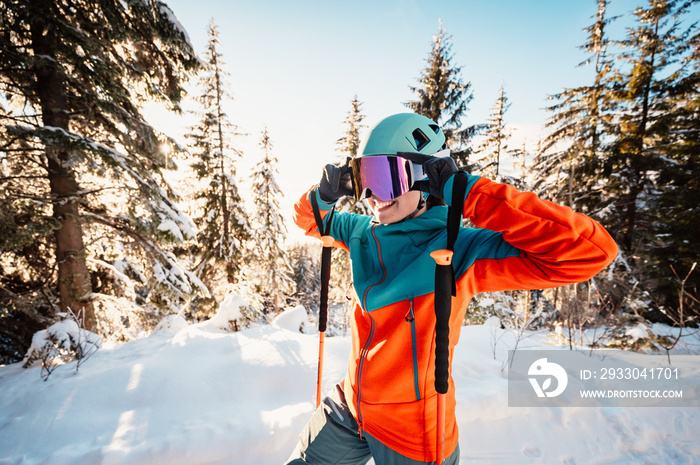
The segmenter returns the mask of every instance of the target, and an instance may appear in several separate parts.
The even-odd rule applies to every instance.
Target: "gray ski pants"
[[[337,384],[330,394],[324,398],[320,406],[313,415],[300,435],[300,439],[295,449],[287,461],[285,465],[301,465],[305,464],[320,465],[364,465],[373,457],[376,465],[427,465],[436,463],[417,461],[406,457],[387,447],[365,432],[360,439],[358,432],[358,424],[349,410],[341,387]],[[443,465],[457,465],[459,461],[459,446],[453,454],[443,460]]]

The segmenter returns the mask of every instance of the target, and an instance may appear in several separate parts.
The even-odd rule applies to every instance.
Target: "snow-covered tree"
[[[87,328],[96,327],[93,300],[117,281],[130,278],[140,286],[140,298],[164,305],[193,293],[198,280],[178,263],[174,256],[162,247],[163,241],[194,238],[194,225],[179,209],[161,171],[165,168],[167,139],[145,121],[140,111],[145,100],[156,100],[176,110],[183,93],[182,82],[198,63],[186,34],[167,5],[155,0],[107,0],[99,2],[77,2],[65,0],[4,1],[0,1],[1,51],[0,90],[2,94],[2,203],[4,217],[2,235],[3,274],[23,272],[20,293],[57,290],[62,311],[84,309]],[[91,279],[97,267],[110,270],[106,285]],[[41,260],[30,256],[38,251],[45,255]],[[159,288],[162,293],[150,293],[147,288]]]
[[[595,217],[605,223],[606,206],[614,199],[605,189],[606,183],[603,168],[610,154],[603,143],[606,133],[609,141],[612,128],[610,122],[616,107],[613,99],[615,86],[613,57],[609,54],[611,41],[606,36],[607,27],[613,19],[606,18],[608,0],[597,0],[597,10],[594,23],[584,30],[588,33],[586,42],[580,48],[589,55],[578,67],[593,66],[593,82],[589,85],[566,89],[548,98],[554,102],[547,110],[552,113],[546,125],[550,132],[540,144],[531,176],[535,191],[542,197],[566,205]],[[574,285],[552,292],[545,293],[557,309],[560,322],[570,328],[574,324],[583,325],[591,315],[610,303],[610,298],[603,287],[592,293],[594,285],[592,281],[583,286]],[[619,306],[619,296],[615,296],[614,306]]]
[[[362,123],[365,117],[362,113],[362,102],[360,102],[356,94],[351,101],[351,108],[348,112],[346,117],[343,122],[346,127],[345,133],[343,137],[339,138],[336,144],[339,152],[341,153],[341,157],[356,157],[361,143],[361,130],[367,126]]]
[[[360,144],[361,144],[361,130],[367,126],[363,122],[365,116],[362,112],[362,104],[356,94],[351,102],[351,108],[343,122],[346,128],[343,137],[339,138],[336,143],[338,153],[339,151],[338,164],[344,164],[347,158],[353,158],[357,157]],[[344,197],[337,202],[336,207],[339,211],[344,211],[353,212],[361,214],[369,214],[369,209],[364,202],[355,202],[354,197]]]
[[[320,284],[320,254],[318,244],[296,243],[291,246],[288,250],[289,259],[292,270],[292,277],[295,287],[292,296],[293,304],[298,305],[302,305],[308,310],[317,310],[319,306]]]
[[[232,138],[238,134],[238,129],[231,122],[224,109],[224,103],[233,99],[226,81],[227,75],[219,48],[219,34],[213,18],[208,29],[209,39],[204,57],[204,65],[199,77],[201,93],[197,99],[201,109],[198,123],[193,127],[188,135],[190,142],[190,152],[194,159],[192,167],[200,183],[194,195],[197,208],[194,220],[198,228],[198,241],[194,251],[196,264],[195,271],[205,284],[212,289],[221,288],[220,284],[235,281],[242,264],[246,243],[251,234],[247,217],[238,188],[235,160],[242,156],[232,143]]]
[[[249,271],[255,277],[257,290],[265,299],[265,306],[279,312],[286,302],[286,297],[293,293],[293,285],[289,260],[283,246],[287,231],[280,209],[279,200],[283,195],[275,178],[278,173],[277,168],[278,161],[272,153],[273,146],[267,128],[262,133],[260,144],[264,157],[254,168],[252,176],[252,196],[255,212],[252,218],[253,242],[251,262],[254,268]]]
[[[615,229],[624,252],[631,256],[644,244],[649,241],[648,227],[656,213],[646,208],[652,205],[649,201],[655,194],[658,173],[668,162],[667,154],[669,130],[674,127],[676,115],[675,105],[671,97],[676,93],[680,78],[686,73],[684,60],[687,56],[689,34],[694,26],[689,29],[682,28],[682,18],[694,1],[689,2],[677,0],[665,1],[649,0],[647,8],[637,8],[634,12],[637,22],[636,27],[628,29],[627,37],[619,43],[624,49],[619,58],[627,65],[618,74],[618,79],[624,84],[617,95],[623,110],[617,122],[619,129],[608,169],[615,175],[607,187],[616,194],[615,213],[621,220]],[[697,96],[697,87],[693,93]]]
[[[452,151],[452,156],[459,166],[467,166],[470,150],[467,146],[468,141],[480,130],[479,126],[462,127],[462,119],[466,114],[470,102],[473,98],[470,82],[464,83],[461,76],[462,67],[453,65],[453,60],[451,36],[447,35],[440,20],[438,34],[434,36],[431,45],[431,49],[426,60],[426,66],[421,72],[418,86],[410,86],[411,91],[416,94],[416,99],[404,104],[416,113],[426,116],[440,125],[444,131],[447,138],[447,145]]]
[[[346,130],[344,136],[337,140],[337,149],[339,153],[339,163],[344,163],[347,158],[354,158],[358,156],[358,152],[361,141],[361,129],[367,127],[363,123],[365,116],[362,112],[362,104],[356,95],[351,102],[351,108],[348,112],[344,122]],[[347,302],[345,295],[352,282],[351,264],[348,253],[341,249],[334,249],[332,253],[330,293],[330,298],[343,304]],[[365,201],[356,202],[354,197],[349,196],[340,199],[335,206],[338,211],[351,212],[366,215],[371,214],[368,206]]]
[[[618,162],[625,162],[621,180],[630,186],[616,186],[621,195],[617,208],[625,217],[620,233],[623,249],[643,259],[634,261],[643,271],[646,282],[653,290],[656,305],[664,311],[678,311],[684,298],[686,317],[699,318],[700,273],[691,273],[684,287],[688,295],[681,295],[680,282],[700,259],[695,243],[700,217],[698,202],[700,195],[700,111],[700,36],[696,22],[685,24],[700,1],[650,1],[646,7],[634,11],[639,26],[630,31],[622,45],[627,48],[623,56],[629,63],[629,73],[623,73],[626,86],[621,97],[626,109],[620,120],[620,137],[615,146]]]
[[[505,113],[510,105],[506,96],[502,85],[499,91],[499,96],[491,110],[486,127],[485,138],[479,147],[477,157],[481,173],[494,179],[499,176],[502,158],[508,151],[508,140],[510,136],[510,132],[506,125],[504,118]]]
[[[606,28],[615,18],[606,18],[607,0],[597,0],[598,9],[595,23],[585,29],[588,33],[587,41],[581,48],[590,54],[578,67],[593,65],[595,74],[592,84],[566,89],[548,98],[555,102],[547,109],[552,113],[546,125],[551,131],[542,143],[534,170],[535,188],[540,195],[602,219],[607,205],[613,200],[604,188],[603,169],[608,153],[603,144],[604,134],[613,131],[609,124],[615,107],[613,93],[615,85],[613,59],[608,52],[611,41],[605,36]]]
[[[649,293],[648,304],[659,308],[678,305],[678,280],[672,275],[671,264],[683,277],[698,256],[692,248],[692,235],[698,220],[697,197],[697,128],[698,70],[696,61],[698,36],[695,23],[684,27],[683,20],[698,1],[649,1],[648,7],[634,9],[635,26],[627,29],[627,37],[620,41],[608,40],[604,34],[610,21],[605,16],[607,1],[599,0],[595,24],[587,29],[589,36],[583,48],[591,54],[582,65],[594,63],[595,73],[593,85],[567,89],[552,97],[559,102],[549,108],[553,113],[548,126],[553,130],[544,142],[535,167],[536,190],[540,195],[571,206],[602,222],[616,239],[622,254],[610,288],[600,279],[595,288],[598,301],[609,308],[618,308],[623,302],[636,300],[626,293],[637,288]],[[689,288],[698,289],[700,281],[694,281]]]

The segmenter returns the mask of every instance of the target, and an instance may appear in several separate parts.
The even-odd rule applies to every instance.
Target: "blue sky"
[[[319,178],[323,164],[337,160],[336,142],[344,133],[343,123],[354,95],[359,97],[368,125],[391,114],[408,110],[402,103],[414,98],[408,86],[416,84],[441,19],[453,45],[453,64],[462,66],[462,81],[471,83],[474,96],[466,118],[466,124],[485,123],[502,82],[511,104],[505,120],[514,130],[514,144],[534,144],[540,128],[546,119],[546,96],[566,88],[591,82],[592,69],[575,67],[586,57],[578,48],[587,38],[583,29],[593,23],[597,7],[596,0],[386,1],[313,1],[165,0],[189,34],[197,53],[203,54],[207,40],[207,28],[212,17],[219,29],[222,53],[234,99],[225,108],[232,122],[249,135],[235,142],[245,154],[237,169],[244,192],[249,171],[262,155],[257,146],[262,129],[266,124],[274,145],[273,152],[280,161],[278,181],[286,197],[280,204],[287,214],[295,200]],[[147,116],[170,135],[181,138],[184,119],[159,111],[150,111]],[[608,15],[628,14],[643,1],[612,0]],[[619,39],[625,34],[622,23],[609,32]],[[290,232],[297,228],[287,222]]]

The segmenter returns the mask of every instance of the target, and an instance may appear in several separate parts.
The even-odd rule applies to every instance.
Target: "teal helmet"
[[[395,155],[399,152],[408,152],[432,155],[445,148],[446,138],[440,126],[430,119],[422,115],[411,113],[400,113],[388,117],[382,120],[370,130],[369,134],[363,141],[358,152],[360,157],[379,155]]]

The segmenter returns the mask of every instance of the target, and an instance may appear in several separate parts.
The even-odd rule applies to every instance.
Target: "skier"
[[[310,236],[320,237],[312,203],[316,203],[325,229],[329,220],[333,245],[349,251],[352,264],[354,309],[352,320],[352,349],[345,378],[322,401],[300,436],[300,441],[286,464],[363,464],[373,457],[377,465],[435,463],[438,453],[435,377],[435,262],[429,253],[445,248],[447,209],[443,201],[451,202],[457,165],[445,152],[445,137],[440,127],[427,117],[404,112],[381,120],[362,143],[359,157],[342,166],[326,165],[320,183],[307,191],[295,205],[294,222]],[[470,219],[477,228],[459,228],[452,260],[456,285],[449,322],[449,364],[456,345],[469,300],[477,293],[521,289],[542,289],[586,281],[612,262],[617,253],[617,245],[603,227],[589,217],[485,178],[467,174],[466,192],[460,201],[463,216]],[[444,465],[453,465],[460,462],[453,381],[450,375],[445,410]],[[349,213],[328,214],[340,197],[365,198],[374,217]],[[421,182],[420,166],[428,179]]]

